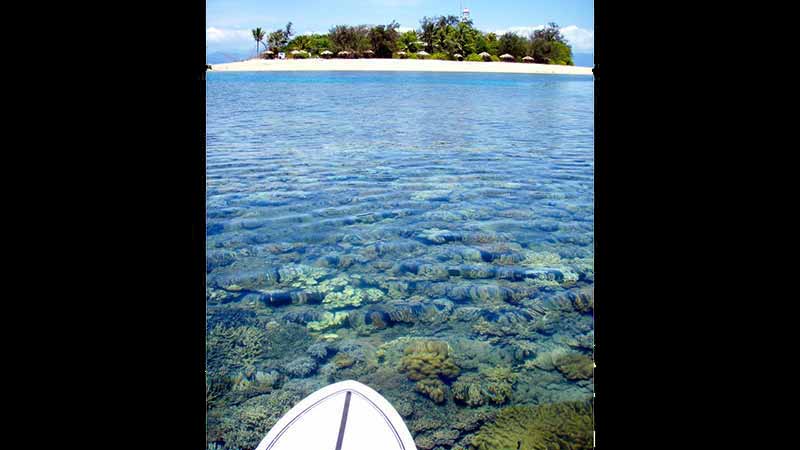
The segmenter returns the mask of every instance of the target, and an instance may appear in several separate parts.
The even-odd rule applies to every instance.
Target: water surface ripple
[[[207,267],[208,369],[216,390],[209,403],[209,440],[228,448],[247,447],[262,428],[249,435],[235,426],[250,404],[286,410],[293,398],[340,379],[360,379],[382,392],[406,418],[420,448],[451,448],[469,441],[473,429],[437,434],[419,424],[437,420],[437,414],[472,415],[516,404],[535,404],[586,398],[592,391],[592,377],[576,376],[557,362],[565,354],[590,356],[593,339],[592,312],[585,299],[593,299],[593,83],[592,78],[550,75],[314,72],[211,73],[207,82]],[[446,393],[443,401],[408,379],[402,369],[402,352],[415,338],[447,342],[462,377],[439,377]],[[509,397],[481,403],[457,399],[458,381],[484,379],[491,367],[510,367]],[[231,331],[254,332],[256,357],[242,357],[247,340]],[[320,344],[330,348],[311,357]]]

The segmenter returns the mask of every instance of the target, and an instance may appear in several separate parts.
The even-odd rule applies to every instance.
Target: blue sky
[[[291,21],[296,34],[311,33],[325,33],[336,24],[385,24],[395,20],[400,24],[401,30],[416,29],[422,16],[458,14],[460,3],[469,8],[475,25],[480,30],[497,32],[514,31],[527,35],[531,31],[550,22],[556,22],[572,46],[574,53],[593,53],[594,0],[460,0],[373,0],[338,0],[334,1],[310,0],[272,1],[258,0],[206,0],[206,36],[208,53],[220,51],[240,52],[254,49],[254,43],[249,30],[258,26],[269,31],[284,27],[287,22]]]

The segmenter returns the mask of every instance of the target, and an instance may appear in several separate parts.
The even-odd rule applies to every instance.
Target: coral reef
[[[428,378],[418,381],[415,385],[415,390],[427,396],[436,403],[440,403],[444,402],[446,397],[447,387],[442,381],[437,378]]]
[[[251,326],[223,327],[220,323],[207,334],[206,345],[207,359],[211,365],[217,364],[242,367],[252,365],[264,355],[266,334],[258,328]]]
[[[254,449],[280,417],[304,397],[304,393],[288,389],[282,389],[269,394],[258,396],[246,401],[238,406],[226,409],[216,409],[208,412],[207,441],[223,445],[227,449]]]
[[[309,346],[306,353],[311,356],[318,360],[325,360],[330,352],[334,350],[328,343],[324,342],[318,342]]]
[[[503,404],[511,397],[513,385],[516,380],[516,376],[512,371],[510,367],[503,367],[491,368],[485,367],[480,370],[478,374],[471,373],[462,375],[453,383],[452,389],[454,400],[461,403],[471,406],[478,406],[489,403],[496,404]]]
[[[516,361],[523,361],[536,354],[541,347],[535,343],[528,340],[518,339],[512,339],[508,341],[508,346],[511,351],[513,356]]]
[[[582,131],[550,146],[496,145],[499,135],[490,129],[498,111],[488,109],[480,140],[449,126],[434,140],[386,134],[378,127],[363,128],[329,127],[326,133],[303,133],[310,121],[290,123],[293,132],[273,139],[240,140],[248,126],[230,128],[231,99],[254,98],[256,115],[278,117],[286,105],[272,96],[252,96],[235,80],[208,100],[225,108],[209,108],[206,250],[206,331],[207,447],[222,450],[252,450],[277,418],[302,398],[326,384],[348,379],[365,383],[385,396],[405,419],[420,450],[474,450],[473,437],[506,407],[552,404],[591,398],[594,380],[590,362],[593,350],[594,214],[591,108],[570,108]],[[520,450],[528,426],[513,430],[524,437],[492,447],[496,450]],[[349,102],[361,100],[362,83],[352,89],[342,84]],[[576,86],[569,95],[585,91],[591,103],[591,86]],[[290,83],[285,88],[298,92],[309,85]],[[543,86],[525,85],[524,89],[540,93]],[[436,90],[459,89],[436,82]],[[346,115],[358,108],[339,108]],[[209,90],[222,86],[210,80]]]
[[[354,365],[356,361],[352,356],[346,353],[342,353],[340,352],[333,358],[333,362],[337,369],[342,369],[350,367]]]
[[[294,360],[285,365],[284,370],[290,377],[306,377],[315,371],[317,367],[317,364],[315,360],[309,357],[304,356]]]
[[[403,357],[400,366],[400,371],[407,374],[407,376],[410,380],[417,381],[429,378],[441,377],[446,379],[456,377],[460,372],[460,368],[456,365],[451,357],[449,344],[447,342],[428,340],[422,340],[413,342],[405,348]]]
[[[593,405],[591,401],[570,402],[532,406],[511,406],[500,411],[495,421],[485,424],[471,441],[476,450],[499,450],[503,449],[532,450],[576,450],[593,448]]]
[[[567,379],[574,380],[579,380],[588,379],[593,377],[593,368],[594,366],[592,358],[581,353],[571,352],[559,356],[554,362],[555,368],[564,375]]]
[[[235,401],[248,398],[257,395],[271,392],[278,387],[281,381],[281,375],[276,371],[266,371],[256,370],[252,366],[236,373],[231,379],[231,398]]]
[[[556,361],[569,351],[567,348],[559,346],[548,349],[537,354],[537,355],[533,360],[525,360],[524,367],[529,369],[538,368],[544,370],[554,370],[556,367]]]
[[[309,322],[307,325],[308,330],[313,331],[321,331],[342,326],[348,318],[349,312],[343,311],[339,311],[334,313],[325,311],[323,314],[321,320]]]
[[[370,288],[363,289],[355,287],[350,283],[356,283],[358,279],[357,277],[340,276],[331,280],[325,281],[321,284],[318,291],[325,294],[322,304],[326,309],[337,309],[349,307],[357,307],[366,302],[373,303],[381,301],[384,297],[384,293],[380,289]]]

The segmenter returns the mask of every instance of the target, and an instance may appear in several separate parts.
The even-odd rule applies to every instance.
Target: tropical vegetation
[[[256,42],[257,46],[256,50],[256,54],[260,53],[259,52],[260,45],[263,40],[265,36],[265,32],[259,27],[258,28],[252,29],[251,32],[253,37]]]
[[[499,36],[492,32],[483,32],[475,28],[471,20],[465,20],[453,15],[433,17],[423,17],[417,30],[398,32],[400,25],[394,21],[385,25],[336,25],[325,34],[307,34],[294,36],[291,21],[284,28],[270,32],[264,45],[275,54],[284,51],[290,58],[293,50],[306,52],[299,57],[318,56],[325,51],[329,51],[340,57],[420,58],[457,60],[459,54],[464,61],[500,61],[500,55],[512,55],[514,61],[521,61],[526,57],[532,57],[534,62],[548,64],[573,65],[572,50],[556,23],[550,23],[542,29],[536,30],[527,37],[509,31]],[[264,33],[259,27],[252,31],[258,47],[264,38]]]

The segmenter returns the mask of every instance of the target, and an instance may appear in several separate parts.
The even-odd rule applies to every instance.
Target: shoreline
[[[282,60],[252,59],[238,62],[218,64],[212,64],[212,71],[222,72],[271,71],[376,71],[453,72],[501,73],[580,75],[593,75],[591,67],[568,66],[527,63],[453,61],[431,60],[396,59],[332,59],[310,58],[312,59]]]

